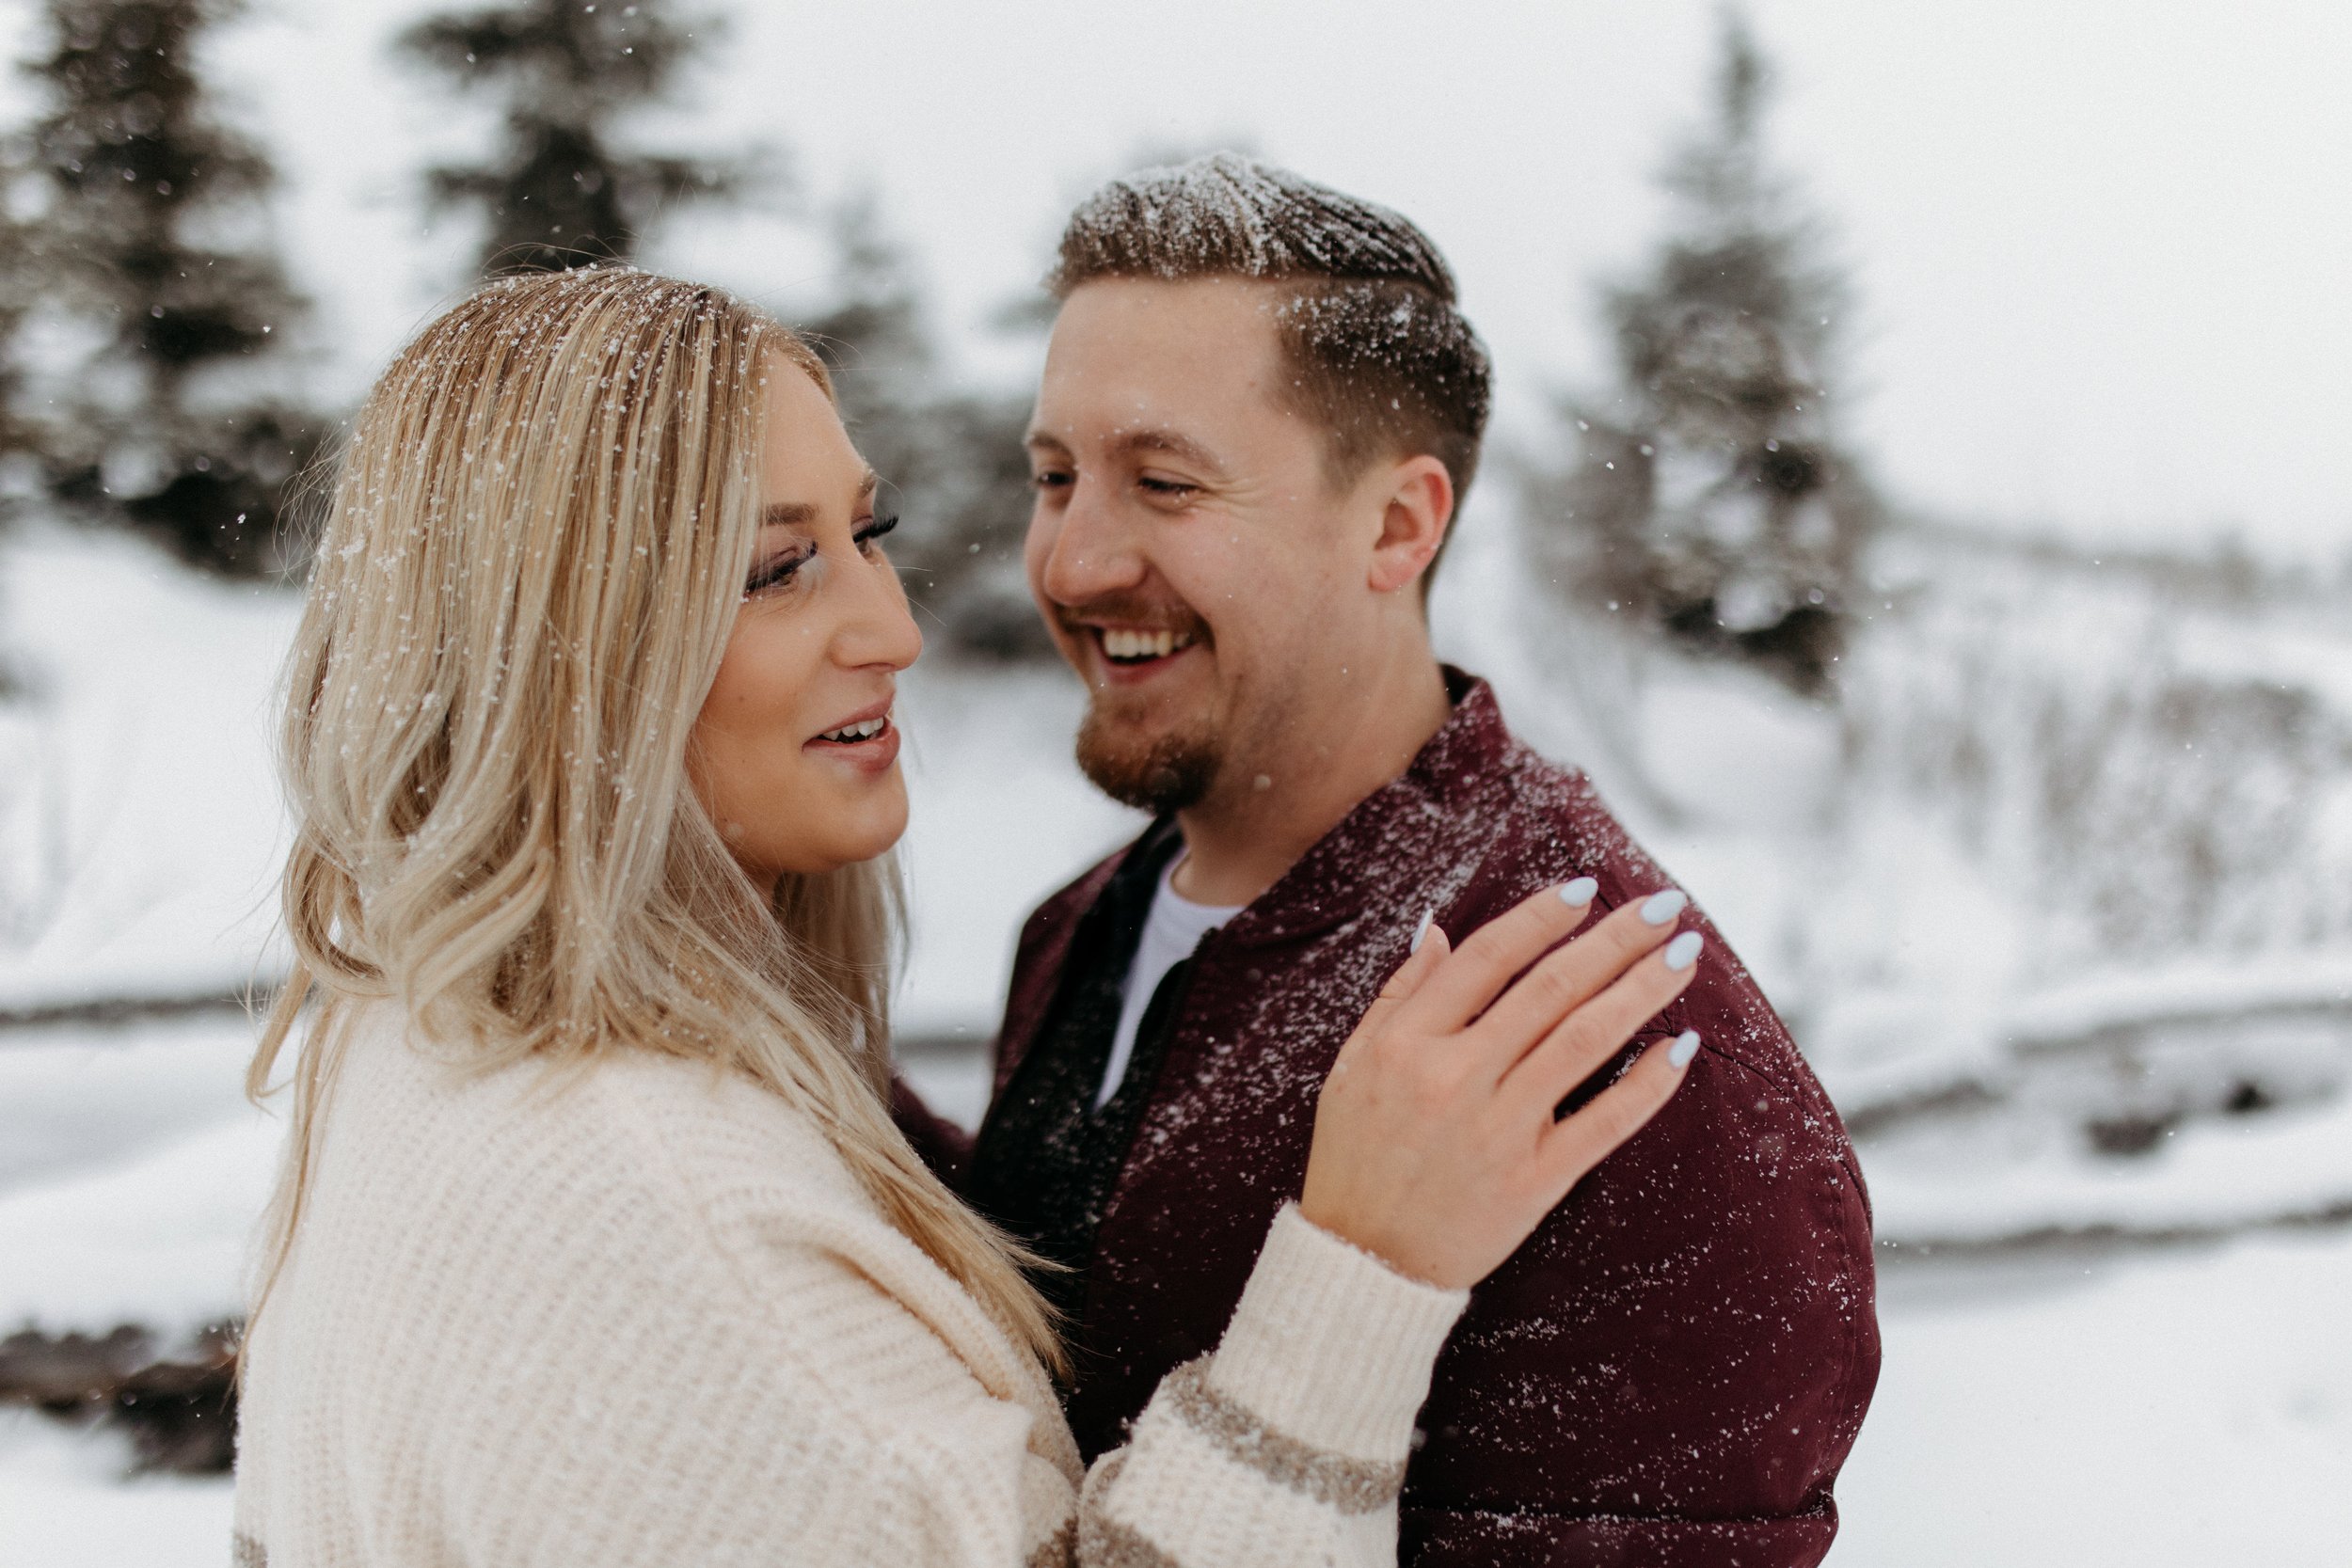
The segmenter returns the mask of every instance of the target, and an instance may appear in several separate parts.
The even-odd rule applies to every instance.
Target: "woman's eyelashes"
[[[744,594],[747,598],[778,590],[789,584],[803,567],[818,557],[818,547],[812,543],[804,543],[756,562],[745,581]],[[880,540],[898,527],[898,516],[868,518],[856,525],[851,536],[853,545],[864,554],[871,554]]]
[[[744,593],[747,598],[782,587],[790,581],[803,564],[815,555],[814,546],[803,546],[780,553],[755,564],[746,579]]]

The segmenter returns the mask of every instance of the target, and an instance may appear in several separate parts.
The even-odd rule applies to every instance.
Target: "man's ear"
[[[1451,522],[1455,499],[1451,477],[1441,461],[1423,453],[1388,467],[1382,485],[1386,494],[1380,531],[1372,555],[1367,583],[1375,593],[1392,593],[1413,584],[1427,568],[1441,545]]]

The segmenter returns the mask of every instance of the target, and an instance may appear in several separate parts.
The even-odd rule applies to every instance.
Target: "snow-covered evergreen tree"
[[[713,37],[714,23],[680,19],[664,0],[515,0],[507,4],[430,17],[404,32],[397,46],[404,55],[467,90],[487,90],[504,108],[503,127],[493,148],[478,162],[442,165],[427,170],[428,196],[435,208],[473,207],[486,219],[479,266],[484,275],[564,268],[629,259],[660,214],[681,201],[736,195],[760,177],[757,158],[660,154],[626,148],[620,133],[628,114],[660,100]]]
[[[862,453],[885,482],[882,505],[901,516],[889,546],[928,634],[949,650],[1001,658],[1048,657],[1053,652],[1026,589],[1021,557],[1030,501],[1025,438],[1029,397],[954,386],[937,347],[908,258],[885,231],[870,197],[845,202],[831,217],[834,261],[827,309],[803,323],[834,372],[845,422]]]
[[[10,255],[0,328],[8,328],[8,415],[4,433],[19,499],[29,490],[67,515],[135,526],[200,565],[234,571],[266,571],[285,564],[280,492],[318,442],[321,425],[291,398],[288,338],[306,311],[268,241],[264,203],[274,174],[262,152],[215,117],[196,62],[205,33],[238,10],[237,0],[49,0],[47,38],[26,68],[47,94],[45,111],[7,147],[10,204],[24,214],[6,237]]]
[[[1828,690],[1852,612],[1862,551],[1882,513],[1833,433],[1829,387],[1842,283],[1817,257],[1816,234],[1765,159],[1762,130],[1771,71],[1743,19],[1726,11],[1712,116],[1672,159],[1665,180],[1677,215],[1645,278],[1606,295],[1620,380],[1613,399],[1566,405],[1579,456],[1568,470],[1541,475],[1528,488],[1530,543],[1550,578],[1588,612],[1597,609],[1663,634],[1689,651],[1748,661],[1807,695]]]
[[[5,199],[0,199],[0,509],[8,509],[39,491],[40,483],[37,434],[24,397],[26,374],[19,331],[43,293],[35,269],[39,259],[37,230],[15,216]],[[0,197],[22,179],[22,147],[0,149]]]

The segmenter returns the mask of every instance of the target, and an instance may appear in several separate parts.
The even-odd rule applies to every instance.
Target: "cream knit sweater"
[[[236,1508],[238,1564],[277,1568],[597,1568],[660,1564],[1091,1565],[1102,1568],[1392,1561],[1398,1485],[1434,1358],[1467,1298],[1406,1280],[1284,1210],[1218,1350],[1167,1379],[1121,1449],[1084,1474],[1044,1375],[948,1276],[880,1216],[813,1127],[756,1085],[678,1060],[625,1053],[569,1079],[529,1066],[485,1077],[457,1074],[380,1022],[355,1037],[330,1106],[300,1236],[246,1347]]]

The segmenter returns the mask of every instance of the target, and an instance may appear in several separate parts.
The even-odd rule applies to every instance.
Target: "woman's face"
[[[882,854],[903,833],[908,809],[892,712],[896,674],[917,657],[922,641],[880,539],[892,521],[875,514],[875,478],[850,444],[834,404],[805,372],[780,358],[771,364],[761,478],[762,524],[740,605],[716,679],[694,726],[688,765],[694,788],[739,863],[764,889],[787,874],[823,873]]]

